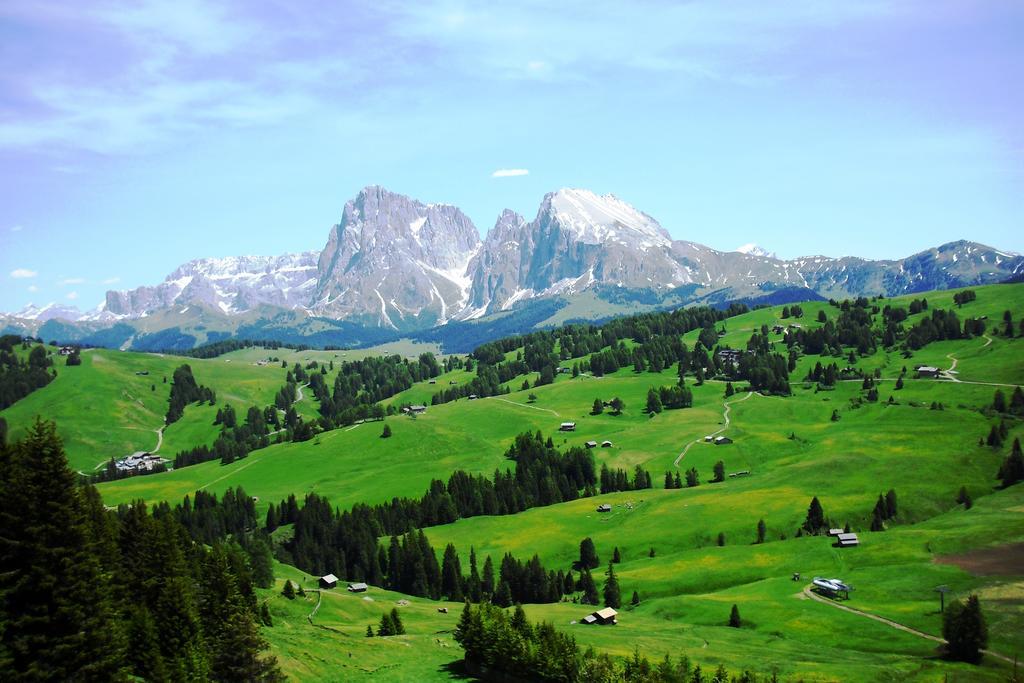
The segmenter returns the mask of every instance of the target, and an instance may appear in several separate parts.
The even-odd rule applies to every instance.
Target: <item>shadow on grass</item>
[[[457,680],[490,680],[485,677],[482,678],[472,673],[467,667],[464,659],[454,661],[444,664],[439,667],[439,671],[445,673],[450,679]]]

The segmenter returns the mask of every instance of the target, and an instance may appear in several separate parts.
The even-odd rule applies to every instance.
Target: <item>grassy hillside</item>
[[[588,628],[572,624],[589,610],[571,603],[527,606],[528,615],[570,630],[582,644],[624,655],[637,646],[652,659],[685,653],[707,669],[719,665],[808,680],[942,680],[1006,680],[1008,665],[990,656],[981,669],[937,660],[934,642],[805,597],[803,589],[815,574],[842,578],[855,586],[850,606],[936,636],[941,630],[935,586],[950,585],[954,597],[978,592],[989,620],[992,650],[1011,656],[1024,651],[1024,571],[1010,555],[1000,575],[974,575],[943,558],[1024,541],[1024,487],[996,491],[995,474],[1014,437],[1024,435],[1022,421],[1009,419],[1007,444],[997,450],[978,443],[999,420],[990,410],[995,389],[1010,393],[1024,378],[1024,341],[992,332],[1008,309],[1016,322],[1024,315],[1024,285],[977,287],[978,299],[956,310],[960,318],[987,316],[986,336],[931,344],[909,355],[883,351],[862,357],[803,356],[790,376],[792,397],[771,397],[741,390],[727,399],[723,381],[689,382],[695,406],[648,416],[644,409],[648,388],[676,383],[676,365],[656,374],[625,368],[604,377],[558,375],[554,384],[522,390],[522,375],[507,382],[512,394],[431,406],[424,415],[387,417],[393,437],[381,439],[382,422],[369,422],[320,434],[308,442],[274,445],[224,467],[215,461],[163,474],[112,482],[99,487],[108,505],[135,499],[176,501],[200,488],[214,493],[239,485],[258,498],[260,510],[290,494],[319,493],[341,508],[419,494],[458,468],[486,475],[514,465],[502,456],[516,434],[540,429],[561,447],[609,439],[614,446],[593,451],[597,462],[628,469],[640,464],[650,471],[656,488],[598,496],[501,517],[476,517],[425,530],[436,549],[455,543],[466,563],[470,547],[497,560],[507,551],[524,559],[537,552],[548,568],[569,568],[584,537],[592,537],[604,563],[618,546],[624,561],[616,567],[626,603],[636,589],[641,605],[625,609],[616,628]],[[435,602],[409,597],[408,636],[366,640],[365,627],[402,596],[373,589],[373,602],[343,593],[325,594],[313,626],[306,620],[315,600],[288,602],[274,590],[266,592],[276,626],[265,631],[286,670],[300,680],[334,680],[365,676],[389,680],[453,678],[460,653],[449,635],[458,613],[438,615]],[[167,404],[167,377],[183,359],[92,350],[79,368],[59,368],[58,380],[3,412],[16,430],[37,412],[56,419],[78,468],[109,457],[152,447]],[[197,380],[237,407],[268,403],[285,379],[280,363],[256,365],[271,356],[298,363],[352,360],[335,352],[248,349],[206,361],[189,360]],[[820,311],[834,321],[838,309],[822,302],[804,304],[801,319],[781,319],[781,305],[726,319],[720,343],[741,349],[757,329],[794,322],[813,329]],[[812,496],[819,496],[829,519],[861,532],[862,547],[838,550],[822,537],[794,538]],[[829,391],[802,380],[818,361],[880,372],[878,403],[865,402],[860,380],[842,381]],[[188,407],[184,418],[166,431],[162,454],[212,439],[214,406]],[[474,375],[460,369],[396,394],[388,404],[424,403],[451,382],[462,385]],[[899,513],[884,532],[868,532],[876,497],[891,488],[898,493]],[[907,328],[935,308],[953,308],[951,291],[878,301],[902,306],[925,295],[931,308],[903,322]],[[662,490],[664,471],[699,470],[700,487]],[[955,371],[945,379],[913,379],[913,367],[924,363]],[[625,400],[623,414],[589,414],[595,398]],[[727,472],[746,471],[750,474],[711,484],[713,465],[721,459]],[[724,625],[735,602],[747,623],[739,630]],[[703,441],[703,436],[721,431],[734,443],[717,447]],[[954,500],[964,486],[976,503],[967,511]],[[316,403],[308,394],[298,406],[303,415],[314,415]],[[766,543],[754,544],[758,519],[767,524]],[[576,421],[577,432],[557,433],[560,421]],[[313,582],[283,565],[277,574]],[[912,369],[899,390],[895,382],[903,367]],[[604,501],[614,506],[608,515],[594,511]],[[777,350],[784,352],[781,335],[772,335]]]

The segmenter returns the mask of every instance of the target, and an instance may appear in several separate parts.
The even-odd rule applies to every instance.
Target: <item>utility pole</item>
[[[940,613],[944,613],[944,597],[946,593],[950,591],[950,587],[943,585],[936,588],[935,587],[935,591],[939,593],[940,597]]]

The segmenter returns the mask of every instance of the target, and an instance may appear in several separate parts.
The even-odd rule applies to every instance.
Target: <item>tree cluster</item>
[[[77,487],[53,423],[36,422],[22,441],[0,451],[0,589],[0,678],[7,680],[121,680],[131,677],[148,680],[278,681],[283,679],[274,659],[263,654],[267,646],[259,631],[251,570],[244,552],[237,545],[217,543],[210,548],[194,541],[173,516],[153,517],[141,502],[110,513],[93,487]]]
[[[210,389],[197,383],[192,373],[191,366],[184,364],[174,370],[165,422],[168,426],[181,418],[185,407],[192,403],[209,402],[212,406],[216,400],[214,392]]]
[[[453,636],[465,652],[465,661],[470,673],[496,672],[519,680],[556,681],[563,683],[578,683],[594,681],[620,681],[624,683],[706,683],[710,682],[757,683],[760,679],[749,671],[732,677],[722,665],[715,671],[705,672],[683,655],[675,663],[666,655],[664,659],[653,664],[636,650],[630,658],[617,658],[590,648],[582,650],[573,637],[558,630],[550,623],[531,624],[520,606],[510,612],[487,603],[476,606],[466,603]]]
[[[26,349],[27,344],[23,343],[21,337],[14,335],[5,335],[0,338],[0,410],[6,408],[35,390],[44,387],[55,378],[56,372],[50,370],[52,363],[43,345],[33,346],[25,360],[20,360],[14,349],[17,344]]]

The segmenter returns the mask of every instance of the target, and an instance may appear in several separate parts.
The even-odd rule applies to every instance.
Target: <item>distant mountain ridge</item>
[[[578,189],[562,189],[545,195],[533,221],[505,209],[482,241],[474,224],[457,206],[425,203],[370,185],[345,204],[340,220],[330,229],[324,249],[293,254],[200,259],[181,265],[157,285],[108,292],[102,306],[86,313],[64,306],[31,307],[0,318],[0,329],[29,333],[52,321],[63,334],[96,334],[116,324],[130,347],[147,334],[203,340],[231,335],[241,329],[273,335],[276,328],[291,334],[322,334],[326,331],[368,339],[419,332],[436,327],[499,316],[535,301],[554,300],[587,318],[649,308],[723,302],[898,294],[999,282],[1024,276],[1024,257],[962,239],[895,260],[814,256],[783,260],[752,243],[733,251],[720,251],[695,242],[673,239],[657,220],[616,197]]]

